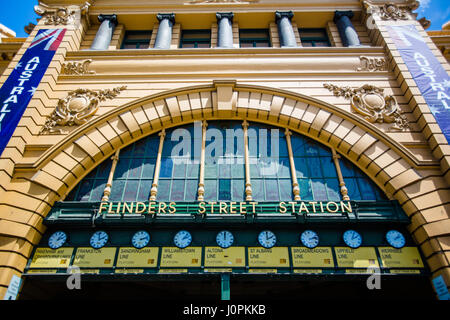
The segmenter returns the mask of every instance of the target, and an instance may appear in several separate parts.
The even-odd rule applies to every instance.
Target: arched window
[[[335,151],[297,133],[289,132],[289,138],[285,131],[279,128],[256,123],[245,124],[241,121],[210,121],[203,127],[201,122],[169,129],[142,139],[120,150],[118,160],[108,159],[86,176],[67,196],[66,201],[84,201],[97,202],[106,199],[110,201],[148,201],[153,189],[156,201],[167,201],[190,202],[199,200],[200,186],[204,186],[204,201],[247,201],[249,186],[251,200],[260,202],[269,201],[293,201],[297,183],[301,200],[332,201],[346,200],[345,187],[350,200],[382,200],[386,198],[382,191],[356,167],[347,160],[334,155]],[[204,162],[201,156],[204,144]],[[245,134],[247,135],[247,154],[246,150]],[[340,178],[337,168],[342,174]]]

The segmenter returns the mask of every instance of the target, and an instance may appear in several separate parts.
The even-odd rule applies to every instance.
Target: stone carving
[[[359,88],[355,89],[348,87],[339,87],[332,84],[324,84],[324,87],[333,92],[334,96],[342,96],[351,101],[352,110],[361,115],[368,121],[372,123],[393,123],[393,126],[389,128],[389,130],[402,131],[410,127],[405,116],[401,113],[395,97],[389,95],[387,96],[384,95],[384,89],[376,87],[372,85],[366,84]]]
[[[410,14],[416,18],[417,14],[411,12],[419,7],[419,1],[413,0],[400,5],[392,3],[387,3],[382,6],[378,6],[375,4],[373,4],[369,1],[364,1],[364,5],[366,9],[369,14],[376,12],[378,13],[382,20],[408,20],[410,16],[408,15]]]
[[[40,3],[34,7],[35,13],[43,17],[45,25],[68,25],[74,23],[76,16],[77,11],[67,7],[57,7],[49,6],[43,3]],[[86,15],[90,4],[91,3],[87,2],[79,8],[81,15]]]
[[[425,30],[429,28],[431,24],[431,21],[427,19],[424,17],[423,17],[417,21],[422,25],[422,26]]]
[[[54,128],[57,126],[68,126],[81,125],[87,122],[97,111],[99,102],[115,98],[121,91],[126,89],[126,86],[124,86],[111,89],[113,90],[107,89],[98,91],[94,91],[87,89],[78,89],[69,93],[66,98],[59,100],[57,106],[51,115],[50,115],[40,133],[57,134],[64,133],[62,129]]]
[[[92,61],[92,59],[88,59],[81,62],[71,62],[63,63],[61,72],[62,74],[71,75],[80,75],[91,74],[95,74],[95,72],[93,71],[89,71],[89,66]]]
[[[385,59],[386,58],[370,57],[364,56],[360,56],[360,67],[357,68],[357,71],[367,71],[371,72],[376,71],[386,71],[387,69],[387,63]]]

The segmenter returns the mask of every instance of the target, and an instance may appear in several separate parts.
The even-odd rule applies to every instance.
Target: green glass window
[[[149,197],[154,174],[155,167],[159,144],[159,137],[156,135],[148,138],[140,140],[121,150],[114,175],[111,191],[110,201],[147,201]]]
[[[206,135],[205,166],[205,201],[212,201],[217,200],[222,201],[244,201],[245,177],[244,142],[243,136],[242,121],[216,121],[214,122],[209,122]]]
[[[294,133],[291,137],[292,146],[297,177],[300,189],[300,196],[302,200],[333,201],[339,201],[341,197],[340,194],[338,178],[330,149],[324,147],[308,138]]]
[[[299,33],[301,41],[303,47],[331,47],[330,42],[327,34],[326,29],[299,29]]]
[[[97,167],[88,174],[68,195],[65,200],[68,201],[80,201],[84,202],[95,201],[100,201],[103,195],[106,185],[111,167],[112,162],[110,159],[103,162]]]
[[[285,138],[284,131],[278,128],[257,124],[251,124],[248,129],[249,143],[249,152],[250,174],[252,186],[252,193],[254,201],[290,201],[293,199],[292,188],[292,180],[290,172],[290,165],[288,156],[287,143]]]
[[[204,201],[245,201],[245,172],[244,133],[241,121],[209,121],[206,132]],[[291,170],[285,132],[280,128],[250,122],[248,129],[249,161],[252,196],[254,201],[293,201]],[[202,139],[202,126],[200,121],[193,124],[166,130],[162,152],[156,201],[197,201]],[[338,201],[342,199],[337,173],[330,149],[302,135],[292,132],[291,141],[295,167],[302,201]],[[154,134],[123,148],[120,152],[111,187],[110,201],[145,201],[149,199],[160,141],[159,134]],[[386,198],[379,188],[348,160],[340,158],[340,165],[350,200],[385,200]],[[91,172],[71,191],[65,200],[72,201],[97,202],[101,200],[111,168],[112,162],[109,158]]]
[[[126,31],[123,42],[122,43],[121,49],[147,49],[149,46],[151,38],[152,32],[151,30],[141,30],[137,31]]]
[[[267,29],[241,29],[239,32],[240,47],[242,48],[247,47],[271,47],[270,37],[269,34],[269,30]]]
[[[197,197],[198,183],[200,163],[201,139],[202,135],[201,126],[189,125],[168,130],[165,138],[162,152],[160,173],[158,185],[157,201],[195,201]]]
[[[181,34],[180,47],[181,48],[210,48],[211,38],[211,31],[209,30],[183,30]]]

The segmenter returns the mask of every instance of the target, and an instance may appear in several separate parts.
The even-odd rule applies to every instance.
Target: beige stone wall
[[[12,275],[22,272],[34,246],[38,243],[46,229],[41,222],[55,202],[63,199],[85,175],[120,148],[164,128],[204,119],[246,119],[289,128],[333,148],[360,168],[392,199],[397,199],[411,221],[409,229],[435,275],[442,274],[450,285],[450,221],[449,216],[450,151],[447,143],[387,33],[382,21],[377,21],[380,30],[366,30],[363,17],[355,27],[365,48],[344,48],[331,17],[326,24],[333,48],[276,48],[278,33],[272,24],[271,29],[273,48],[239,49],[239,24],[233,23],[234,49],[178,49],[180,25],[174,24],[171,50],[119,50],[128,21],[124,18],[115,31],[108,51],[88,51],[99,24],[90,25],[83,17],[80,24],[69,26],[62,43],[0,160],[0,297],[4,294]],[[385,94],[394,96],[411,127],[404,131],[390,131],[391,124],[370,123],[352,111],[349,100],[335,95],[324,87],[324,83],[357,88],[367,83],[382,88]],[[41,134],[41,129],[59,101],[78,88],[93,90],[113,89],[124,85],[128,87],[116,97],[102,101],[96,114],[84,125],[64,128],[64,134]],[[62,63],[80,62],[90,59],[89,71],[96,72],[77,75],[60,74]],[[0,83],[6,79],[40,28],[50,28],[41,21],[19,51],[0,79]],[[357,70],[362,67],[361,57],[385,58],[389,66],[383,70]],[[450,72],[450,67],[430,39],[426,38],[432,50]],[[155,41],[158,25],[153,23],[151,48]],[[212,27],[214,44],[217,25],[209,20],[207,25]],[[91,7],[90,22],[99,13],[95,6]],[[427,37],[419,23],[415,23],[423,36]],[[357,0],[353,6],[362,10]]]

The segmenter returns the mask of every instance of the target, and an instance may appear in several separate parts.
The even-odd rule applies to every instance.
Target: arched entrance
[[[81,127],[45,153],[36,164],[36,172],[31,181],[52,190],[48,199],[49,203],[69,197],[69,193],[87,174],[120,149],[133,143],[144,137],[170,128],[197,121],[207,121],[237,119],[254,123],[269,124],[301,134],[317,141],[330,148],[332,156],[341,154],[357,166],[379,186],[388,199],[400,198],[399,190],[420,180],[415,168],[420,168],[420,164],[409,154],[407,150],[374,127],[365,123],[355,116],[334,107],[306,97],[271,89],[259,87],[239,86],[232,82],[216,82],[214,85],[187,89],[143,99],[132,104],[124,106]],[[378,145],[387,154],[397,154],[401,158],[395,161],[395,173],[379,158],[366,150]],[[52,168],[56,163],[71,172],[71,176],[63,176],[59,179],[52,179],[49,184],[48,174],[54,178]],[[278,207],[266,208],[269,212],[280,213],[281,201],[283,179],[289,178],[277,177],[278,194],[279,198]],[[248,195],[247,176],[230,180],[230,187],[236,181],[237,185],[245,185],[244,201]],[[283,229],[285,246],[293,239],[298,231]],[[322,203],[329,212],[340,208],[347,215],[353,208],[346,210],[345,204],[337,207],[327,203]],[[322,230],[332,239],[337,237],[339,228],[333,227],[328,230]],[[221,182],[227,191],[228,184],[216,178],[217,195],[221,192]],[[303,188],[299,188],[300,199],[295,200],[296,192],[294,183],[291,179],[293,200],[300,201]],[[336,171],[340,197],[344,196],[339,175]],[[257,229],[249,231],[248,238],[254,239],[258,233]],[[97,210],[119,210],[116,203],[116,207],[97,207]],[[294,218],[298,221],[298,213],[303,208],[294,206]],[[244,243],[246,257],[250,254],[248,248],[256,244]],[[186,175],[184,182],[184,198],[189,189]],[[68,155],[73,161],[67,163],[60,159]],[[161,230],[161,236],[168,241],[170,237]],[[292,260],[292,248],[288,249],[287,256]],[[41,214],[46,215],[50,208],[44,208]],[[56,204],[52,209],[52,214],[59,210]],[[271,190],[263,181],[263,190]],[[386,225],[378,237],[388,231]],[[372,247],[386,244],[373,242]],[[332,251],[333,259],[337,259],[336,251]],[[346,177],[357,181],[359,176]],[[273,221],[268,220],[264,222],[268,227]],[[204,234],[200,236],[211,236],[216,230],[212,230],[210,235]],[[371,233],[370,227],[363,232]],[[205,182],[205,196],[208,189]],[[218,210],[226,210],[219,205]],[[266,270],[265,275],[273,274]],[[308,206],[317,206],[309,202]],[[188,205],[182,210],[189,210]],[[198,190],[192,194],[199,195]],[[378,251],[377,259],[381,258]],[[115,255],[111,260],[118,259]],[[290,205],[285,205],[287,211]],[[148,203],[145,210],[149,210]],[[311,207],[307,210],[315,210]]]

